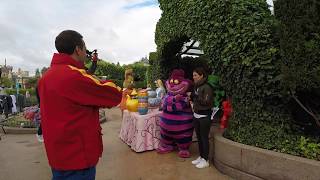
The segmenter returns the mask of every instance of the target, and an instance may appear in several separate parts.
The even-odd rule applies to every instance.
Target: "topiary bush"
[[[297,125],[299,125],[306,135],[320,136],[320,64],[320,3],[316,1],[312,0],[299,1],[295,0],[282,0],[275,2],[275,14],[280,23],[280,32],[281,68],[283,78],[281,84],[286,94],[287,92],[289,99],[290,110],[292,113],[292,117]],[[318,114],[318,121],[303,109],[303,105],[308,111]]]
[[[317,156],[308,156],[299,146],[300,135],[291,121],[291,113],[286,103],[287,95],[281,85],[283,77],[282,61],[280,51],[280,43],[281,33],[277,30],[282,26],[271,13],[265,0],[192,0],[188,1],[180,0],[173,1],[167,0],[159,0],[162,15],[156,27],[155,41],[157,45],[158,60],[152,63],[161,66],[155,71],[162,77],[182,62],[176,55],[181,49],[183,44],[191,39],[200,41],[200,47],[208,58],[208,63],[214,74],[220,77],[221,84],[232,101],[234,112],[229,122],[229,127],[224,135],[235,141],[246,144],[282,152],[309,157],[318,157],[318,152],[316,151]],[[312,143],[318,143],[315,138]]]
[[[158,79],[161,79],[162,77],[161,72],[160,61],[157,59],[159,59],[158,54],[157,52],[151,52],[149,55],[149,64],[148,81],[150,82],[148,82],[151,86],[152,89],[156,89],[155,84],[154,82]]]

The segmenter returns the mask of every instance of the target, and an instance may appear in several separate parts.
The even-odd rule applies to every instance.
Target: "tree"
[[[145,64],[149,64],[149,61],[147,57],[142,57],[139,62],[141,62]]]
[[[40,71],[38,67],[35,72],[35,77],[40,77]]]
[[[231,0],[233,1],[217,0],[169,1],[165,0],[160,0],[160,7],[163,13],[156,26],[155,41],[157,45],[157,60],[152,62],[152,66],[161,66],[153,69],[161,71],[155,74],[167,76],[172,69],[183,65],[181,57],[178,56],[185,43],[190,42],[191,39],[200,42],[200,47],[208,58],[208,64],[213,71],[215,75],[219,76],[221,84],[227,95],[231,99],[234,112],[230,119],[228,128],[225,135],[235,141],[247,144],[270,149],[282,149],[283,139],[287,134],[291,132],[289,128],[289,116],[285,113],[284,105],[280,101],[279,78],[280,70],[278,57],[279,53],[278,48],[280,43],[273,39],[273,29],[277,22],[274,16],[272,16],[265,0]],[[190,11],[193,16],[188,16]],[[188,69],[193,68],[188,64]]]
[[[41,75],[42,75],[49,69],[47,67],[43,67],[41,70]]]
[[[34,87],[34,89],[37,85],[38,78],[37,77],[33,77],[29,79],[28,78],[26,85],[26,86],[32,88],[30,87]]]
[[[98,61],[97,69],[96,70],[95,74],[99,76],[107,76],[108,79],[112,79],[123,80],[124,78],[124,68],[121,66],[115,65],[114,63],[110,63],[105,61]]]
[[[14,82],[8,78],[6,77],[1,77],[1,86],[8,87],[12,87],[14,84]]]
[[[320,11],[320,6],[317,1],[309,0],[305,0],[300,2],[288,0],[275,1],[275,14],[280,22],[280,37],[282,77],[282,85],[286,91],[291,95],[291,105],[290,105],[294,120],[298,122],[298,125],[303,126],[303,132],[310,134],[317,134],[320,129],[320,92],[319,94],[320,86],[320,33],[320,19],[319,15]]]

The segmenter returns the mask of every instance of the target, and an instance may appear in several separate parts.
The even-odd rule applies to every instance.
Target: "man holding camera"
[[[111,82],[103,83],[96,79],[86,72],[84,65],[85,60],[87,59],[85,43],[81,34],[75,31],[69,30],[64,30],[55,38],[55,45],[58,52],[54,54],[52,60],[50,68],[40,80],[38,89],[41,101],[41,113],[43,134],[44,142],[49,163],[52,169],[53,180],[63,180],[67,179],[86,180],[91,180],[95,179],[95,167],[102,154],[103,147],[99,119],[99,108],[104,107],[110,108],[118,105],[121,100],[121,89]]]

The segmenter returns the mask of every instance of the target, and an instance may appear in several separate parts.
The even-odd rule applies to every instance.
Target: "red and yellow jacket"
[[[118,105],[121,100],[121,89],[111,82],[103,83],[86,73],[83,63],[75,60],[70,56],[66,54],[54,54],[50,68],[40,80],[38,88],[41,101],[40,101],[43,135],[48,159],[51,167],[58,170],[76,170],[91,167],[96,165],[103,149],[101,129],[99,122],[99,107],[112,107]]]

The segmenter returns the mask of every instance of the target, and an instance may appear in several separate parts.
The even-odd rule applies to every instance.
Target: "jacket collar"
[[[195,87],[198,87],[206,83],[207,82],[207,78],[204,78],[199,81],[200,82],[195,83]]]
[[[85,68],[84,63],[76,60],[71,57],[70,55],[62,53],[54,53],[51,64],[51,66],[58,65],[70,65],[76,67],[80,69],[84,69]]]

